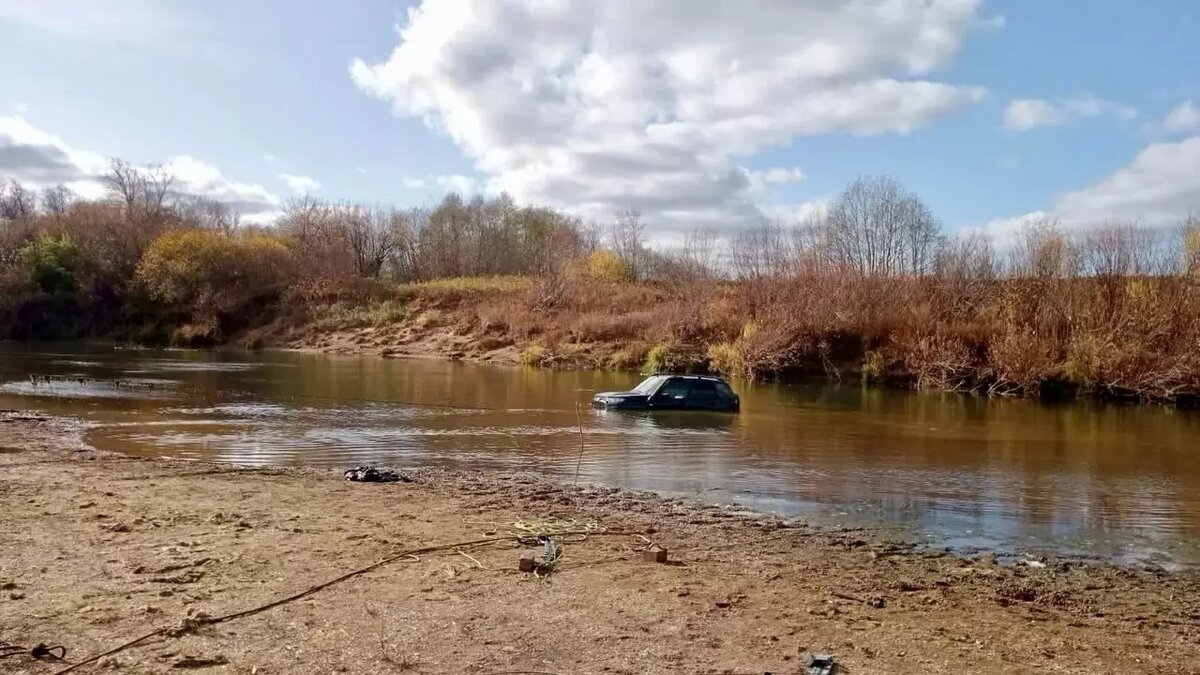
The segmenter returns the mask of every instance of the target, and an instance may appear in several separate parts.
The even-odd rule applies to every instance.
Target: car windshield
[[[648,395],[654,392],[666,378],[663,376],[651,376],[643,381],[635,387],[632,391],[639,394]]]

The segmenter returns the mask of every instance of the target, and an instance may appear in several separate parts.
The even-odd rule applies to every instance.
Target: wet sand
[[[1200,571],[1166,572],[1052,559],[1014,566],[912,548],[872,531],[820,531],[800,523],[706,504],[596,487],[572,487],[527,474],[420,471],[412,483],[356,484],[331,471],[259,469],[113,455],[86,446],[80,425],[70,420],[0,413],[0,641],[30,647],[40,642],[64,645],[74,663],[161,628],[166,629],[141,643],[72,672],[353,673],[799,673],[809,653],[833,653],[846,673],[1194,673],[1200,660]],[[565,555],[547,576],[521,573],[518,559],[541,551],[516,539],[550,525],[585,533],[565,536]],[[484,539],[495,541],[408,556],[266,611],[214,624],[214,618],[258,607],[409,550]],[[0,673],[55,673],[67,665],[19,655],[0,659]],[[669,549],[669,565],[643,560],[647,539]]]

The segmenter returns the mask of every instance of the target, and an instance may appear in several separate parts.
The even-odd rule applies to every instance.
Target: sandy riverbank
[[[526,475],[418,472],[415,483],[374,485],[347,483],[336,472],[252,469],[115,456],[87,447],[78,426],[68,420],[2,414],[0,432],[0,640],[30,647],[39,642],[65,645],[71,662],[102,652],[160,627],[182,627],[185,617],[217,617],[270,602],[409,549],[491,538],[503,541],[405,558],[263,613],[217,624],[195,623],[175,636],[161,635],[73,672],[159,673],[189,669],[217,673],[798,673],[809,652],[834,653],[847,673],[1192,673],[1200,659],[1200,572],[1169,573],[1049,561],[1045,568],[1006,566],[909,549],[865,532],[817,532],[797,524],[708,506],[598,488],[571,488]],[[611,533],[568,538],[565,557],[547,579],[517,572],[520,553],[511,523],[549,517],[575,520],[574,528],[607,528]],[[65,665],[16,656],[0,659],[0,673],[54,673]],[[659,565],[641,560],[642,538],[610,531],[641,531],[670,550],[674,565]]]

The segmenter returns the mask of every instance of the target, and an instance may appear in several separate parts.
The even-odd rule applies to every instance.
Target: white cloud
[[[367,170],[365,168],[356,165],[354,168],[360,175],[365,175],[367,174]]]
[[[1026,223],[1044,218],[1053,218],[1069,230],[1081,230],[1108,222],[1135,222],[1144,227],[1161,228],[1174,226],[1191,213],[1200,213],[1200,135],[1177,142],[1153,144],[1144,149],[1126,166],[1114,172],[1094,185],[1060,195],[1050,211],[1038,211],[1020,216],[995,220],[981,227],[999,242],[1006,241]]]
[[[225,204],[238,213],[251,218],[275,213],[278,209],[279,199],[273,194],[261,185],[230,180],[216,167],[188,155],[178,155],[168,159],[162,166],[176,180],[173,189],[184,194],[208,198]]]
[[[963,234],[976,232],[988,235],[1001,248],[1006,248],[1016,239],[1016,235],[1029,225],[1050,219],[1054,219],[1053,215],[1044,211],[1034,211],[1022,215],[995,219],[981,226],[963,228]]]
[[[772,185],[776,185],[799,182],[804,180],[806,176],[802,170],[796,167],[790,168],[773,168],[765,170],[743,170],[752,190],[762,190]]]
[[[433,175],[422,178],[416,177],[407,177],[402,180],[404,186],[411,190],[420,190],[430,188],[436,188],[448,192],[455,192],[463,196],[472,196],[481,192],[485,186],[490,188],[473,177],[457,174],[447,174],[443,175]]]
[[[791,225],[802,224],[824,216],[828,212],[829,206],[832,201],[832,197],[821,197],[796,204],[776,205],[764,207],[764,211],[772,221],[785,225]]]
[[[1189,99],[1184,102],[1168,113],[1159,126],[1163,132],[1169,134],[1200,132],[1200,109]]]
[[[273,163],[278,159],[275,155],[269,152],[267,152],[262,155],[264,161],[269,163]]]
[[[1020,99],[1011,101],[1005,110],[1003,124],[1005,128],[1012,130],[1025,130],[1037,127],[1066,124],[1066,115],[1054,105],[1046,101],[1038,99]]]
[[[391,102],[397,114],[418,117],[450,136],[489,178],[489,190],[505,190],[519,200],[567,207],[585,216],[607,219],[623,207],[641,210],[648,222],[688,228],[765,222],[765,213],[750,200],[748,178],[733,161],[802,136],[836,132],[863,134],[905,133],[985,96],[983,88],[921,79],[954,58],[967,32],[977,25],[979,0],[857,0],[853,2],[758,2],[751,6],[714,0],[571,2],[534,0],[427,0],[409,11],[395,51],[380,64],[354,59],[349,72],[360,90]]]
[[[1007,18],[1003,15],[998,14],[986,18],[982,18],[977,21],[977,25],[981,28],[996,30],[1001,30],[1007,27]]]
[[[475,194],[478,192],[476,181],[472,177],[456,174],[449,175],[441,175],[434,177],[434,182],[445,190],[459,193],[461,195],[467,196]]]
[[[1064,126],[1086,118],[1091,118],[1104,115],[1125,121],[1132,120],[1138,116],[1138,111],[1131,107],[1098,98],[1089,94],[1085,94],[1056,102],[1039,99],[1018,99],[1010,101],[1004,113],[1003,120],[1004,128],[1014,131],[1024,131],[1040,127],[1053,126]]]
[[[99,3],[92,0],[8,0],[0,3],[0,20],[68,36],[82,36],[110,40],[123,40],[152,39],[177,30],[181,25],[181,17],[161,3],[154,0],[113,0],[107,3]]]
[[[107,166],[107,158],[97,153],[77,150],[69,146],[59,137],[31,125],[24,118],[13,116],[0,116],[0,175],[38,186],[77,181],[93,177],[103,172]]]
[[[1067,225],[1086,226],[1109,220],[1136,220],[1149,227],[1170,226],[1189,213],[1200,212],[1200,135],[1177,142],[1152,144],[1140,152],[1129,165],[1118,170],[1093,186],[1065,194],[1057,200],[1055,210]]]
[[[0,178],[12,178],[32,187],[43,188],[62,183],[83,197],[94,198],[103,196],[105,190],[100,178],[108,168],[108,159],[100,153],[73,148],[56,135],[35,127],[20,117],[0,116]],[[224,203],[245,216],[260,216],[278,210],[278,199],[260,185],[230,181],[215,167],[188,155],[179,155],[164,161],[163,168],[175,178],[173,189],[182,194],[205,197]]]
[[[281,173],[277,175],[287,186],[289,190],[299,195],[305,195],[315,193],[320,189],[321,185],[318,181],[308,176],[285,173]]]

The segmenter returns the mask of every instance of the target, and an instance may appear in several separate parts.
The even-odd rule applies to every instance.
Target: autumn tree
[[[231,235],[211,230],[176,230],[165,234],[153,242],[138,267],[137,278],[152,298],[175,310],[189,314],[192,321],[202,326],[207,337],[221,337],[227,325],[243,319],[239,314],[255,302],[276,295],[292,275],[292,255],[285,241],[277,235],[252,231]]]

